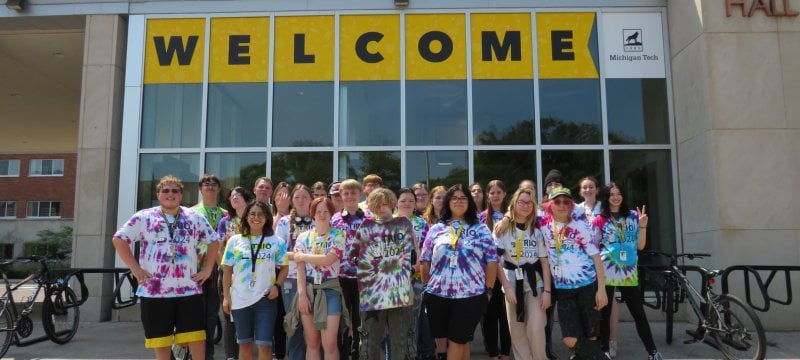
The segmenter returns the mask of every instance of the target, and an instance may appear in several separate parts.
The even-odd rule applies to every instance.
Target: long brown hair
[[[428,224],[434,224],[438,222],[441,214],[441,209],[438,217],[433,206],[433,199],[434,195],[438,192],[447,192],[447,188],[441,185],[440,185],[431,189],[428,195],[429,199],[427,206],[422,216]],[[446,204],[442,203],[442,208],[448,205]]]
[[[493,214],[495,210],[488,196],[488,194],[494,186],[502,190],[507,196],[507,191],[504,183],[500,180],[490,180],[486,187],[485,194],[485,198],[487,203],[486,210],[487,214],[485,222],[487,226],[491,231],[495,224]],[[495,209],[504,212],[508,207],[506,196],[504,196],[502,200],[500,209]]]

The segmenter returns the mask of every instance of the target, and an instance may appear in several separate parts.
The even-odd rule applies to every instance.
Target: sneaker
[[[608,352],[610,356],[612,359],[616,358],[617,352],[617,342],[615,341],[610,341],[609,344],[609,350]]]
[[[654,352],[648,356],[648,360],[664,360],[662,355],[660,352],[656,351]]]
[[[610,356],[610,352],[604,352],[604,356],[605,355],[607,359],[611,360],[613,359],[611,355]]]

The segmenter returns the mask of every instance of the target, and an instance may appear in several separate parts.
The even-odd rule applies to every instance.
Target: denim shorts
[[[327,315],[331,316],[342,315],[342,305],[341,296],[336,290],[332,289],[324,289],[325,293],[327,306]]]
[[[241,309],[232,310],[238,345],[252,342],[255,337],[255,345],[268,346],[272,346],[272,342],[277,314],[277,300],[271,300],[264,297],[256,303]]]

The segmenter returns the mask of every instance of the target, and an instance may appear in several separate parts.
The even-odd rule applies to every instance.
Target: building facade
[[[239,184],[249,187],[257,176],[267,175],[277,181],[312,183],[380,173],[392,188],[423,182],[434,185],[503,179],[512,190],[522,179],[533,179],[541,190],[544,173],[560,168],[573,190],[583,176],[624,183],[627,200],[634,205],[648,205],[650,250],[709,252],[714,255],[700,264],[715,268],[741,264],[797,264],[800,253],[800,216],[792,208],[800,162],[793,158],[798,151],[800,71],[790,65],[800,53],[800,24],[797,0],[768,2],[694,1],[565,1],[557,3],[530,1],[413,1],[399,8],[391,1],[292,2],[210,1],[94,2],[30,0],[23,11],[0,9],[0,40],[18,37],[35,41],[41,33],[58,37],[81,28],[81,62],[77,121],[72,152],[77,154],[74,217],[76,233],[73,262],[77,268],[117,265],[109,239],[116,227],[136,210],[154,204],[154,184],[162,175],[175,174],[187,182],[186,204],[197,202],[197,178],[208,172],[219,175],[226,190]],[[99,318],[109,318],[107,286],[99,277],[93,285]],[[797,328],[798,324],[770,313],[763,316],[771,328]],[[4,153],[35,151],[11,140]],[[19,137],[16,129],[1,136]]]

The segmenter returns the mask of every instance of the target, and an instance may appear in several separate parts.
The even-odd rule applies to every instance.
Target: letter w
[[[161,36],[154,37],[154,44],[159,63],[162,66],[168,66],[171,64],[173,56],[176,55],[178,60],[179,65],[190,65],[199,37],[196,34],[189,37],[185,48],[181,36],[171,36],[169,40],[169,45],[165,47],[165,37]]]
[[[496,32],[492,31],[482,31],[482,61],[492,61],[492,52],[495,53],[498,61],[505,61],[510,49],[512,61],[521,61],[521,39],[519,31],[507,31],[501,45]]]

